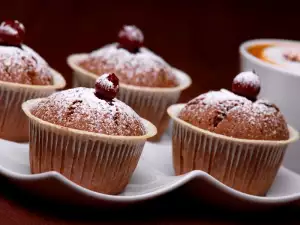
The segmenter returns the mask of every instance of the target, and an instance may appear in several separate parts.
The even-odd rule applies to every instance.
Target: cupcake
[[[188,75],[172,67],[160,57],[145,47],[144,46],[144,37],[142,31],[135,26],[124,26],[119,33],[117,43],[108,44],[103,47],[88,54],[79,54],[71,55],[68,59],[68,63],[74,72],[74,86],[82,86],[89,87],[93,86],[95,80],[100,74],[113,72],[117,74],[120,81],[120,90],[118,98],[130,106],[141,116],[154,123],[158,130],[158,134],[151,140],[159,140],[168,125],[169,118],[166,112],[167,107],[177,102],[180,95],[183,90],[190,86],[191,81]]]
[[[168,113],[174,119],[173,136],[173,162],[176,175],[181,175],[193,170],[202,170],[206,172],[228,186],[245,193],[256,195],[265,195],[272,184],[283,159],[287,146],[298,139],[298,132],[288,125],[284,117],[277,106],[264,99],[256,99],[260,89],[260,84],[259,77],[253,72],[243,72],[235,77],[232,86],[232,92],[223,89],[219,91],[212,91],[200,95],[186,104],[182,104],[174,105],[168,108]]]
[[[30,48],[22,43],[25,35],[25,28],[19,21],[6,21],[0,24],[0,98],[1,102],[0,111],[0,138],[12,141],[20,141],[18,142],[28,141],[28,124],[27,119],[21,109],[21,104],[28,99],[47,96],[54,92],[57,89],[63,88],[65,85],[65,80],[61,75],[49,67],[45,60]]]
[[[57,92],[45,98],[41,98],[27,101],[23,105],[23,109],[30,121],[30,161],[31,171],[33,174],[51,171],[57,171],[65,177],[81,186],[94,191],[109,194],[117,194],[123,191],[136,167],[143,149],[146,140],[156,134],[156,128],[149,122],[143,119],[130,107],[121,101],[115,98],[119,88],[119,79],[113,74],[105,74],[96,80],[95,88],[90,88],[80,87]]]

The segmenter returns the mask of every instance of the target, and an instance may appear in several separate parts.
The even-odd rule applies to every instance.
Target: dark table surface
[[[0,188],[0,225],[12,225],[16,224],[20,225],[69,224],[161,224],[212,224],[216,225],[239,224],[300,224],[300,207],[288,206],[262,211],[255,212],[231,210],[216,207],[203,202],[195,202],[191,199],[188,204],[180,204],[185,196],[183,196],[180,190],[167,195],[161,198],[144,203],[119,209],[108,209],[86,208],[64,205],[52,202],[46,199],[39,198],[18,188],[7,182],[4,178],[0,178],[1,187]]]

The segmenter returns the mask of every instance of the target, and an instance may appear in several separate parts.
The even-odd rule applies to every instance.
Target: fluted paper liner
[[[131,107],[142,117],[152,122],[157,128],[157,135],[149,140],[153,141],[159,141],[162,135],[166,129],[169,122],[169,118],[166,111],[169,106],[176,103],[180,96],[182,91],[190,86],[191,80],[189,76],[183,72],[173,67],[173,71],[177,78],[180,84],[179,86],[172,88],[162,88],[140,87],[121,83],[118,98],[119,99],[127,104]],[[68,57],[67,61],[69,65],[73,70],[73,86],[76,87],[80,86],[87,87],[94,87],[95,81],[99,75],[94,74],[89,72],[78,66],[78,62],[79,62],[86,58],[89,54],[75,54]]]
[[[38,103],[41,99],[28,100],[23,105],[23,110],[28,117],[30,122],[30,161],[31,171],[33,174],[51,171],[56,171],[60,173],[70,180],[90,190],[107,194],[117,194],[123,191],[136,167],[143,149],[146,140],[156,134],[156,127],[146,120],[142,119],[147,132],[144,136],[114,136],[95,133],[78,130],[55,125],[40,119],[31,114],[31,108]]]
[[[51,69],[54,85],[30,85],[22,84],[0,81],[0,102],[1,100],[0,108],[0,138],[12,141],[24,142],[29,140],[29,133],[28,122],[27,118],[23,112],[21,106],[23,102],[30,99],[42,97],[46,97],[54,92],[58,89],[64,88],[65,84],[65,80],[59,73],[52,69]]]
[[[168,113],[174,122],[173,127],[172,141],[173,145],[173,163],[176,175],[181,175],[194,170],[201,170],[206,172],[228,186],[245,193],[256,195],[264,195],[269,189],[272,184],[283,159],[286,149],[289,144],[298,140],[298,132],[289,125],[290,139],[281,141],[270,141],[250,140],[233,138],[207,131],[194,126],[182,120],[177,117],[184,104],[177,104],[168,108]]]

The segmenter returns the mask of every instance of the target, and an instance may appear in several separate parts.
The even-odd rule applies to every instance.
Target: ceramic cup
[[[299,117],[300,113],[300,106],[299,102],[300,94],[300,62],[293,62],[285,58],[284,55],[291,50],[300,52],[300,42],[287,40],[269,39],[260,39],[254,40],[247,41],[241,44],[239,49],[240,59],[240,71],[254,70],[260,77],[262,87],[259,98],[265,98],[275,103],[280,109],[289,124],[292,124],[298,131],[300,128],[300,121]],[[285,166],[299,173],[300,173],[300,166],[299,162],[300,154],[300,141],[289,146],[284,162]]]

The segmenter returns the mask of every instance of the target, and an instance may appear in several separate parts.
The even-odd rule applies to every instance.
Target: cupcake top
[[[256,100],[257,88],[261,86],[257,82],[258,76],[252,72],[245,72],[249,74],[242,73],[233,81],[233,90],[238,91],[234,93],[223,89],[219,91],[212,91],[200,95],[189,102],[186,105],[179,114],[179,118],[193,125],[206,130],[231,137],[244,139],[259,140],[287,140],[289,137],[289,133],[286,121],[277,106],[265,100]],[[243,97],[236,93],[246,93]],[[245,97],[246,94],[248,98]]]
[[[35,116],[45,121],[58,125],[70,128],[109,135],[134,136],[140,136],[146,133],[145,128],[140,117],[129,106],[115,98],[118,90],[118,78],[113,74],[105,74],[96,81],[95,89],[82,87],[66,90],[52,94],[48,97],[43,99],[32,109],[31,113]]]
[[[24,37],[25,33],[25,29],[23,25],[17,21],[6,21],[0,24],[0,80],[3,81],[23,84],[36,85],[52,85],[52,75],[49,67],[45,60],[30,48],[22,44]]]
[[[96,74],[100,74],[113,72],[117,74],[120,82],[131,85],[149,87],[175,87],[179,85],[171,67],[161,58],[143,46],[144,37],[141,31],[136,26],[124,26],[122,30],[119,33],[119,39],[117,43],[110,44],[103,47],[90,53],[87,58],[80,62],[79,61],[79,66],[88,71]]]

